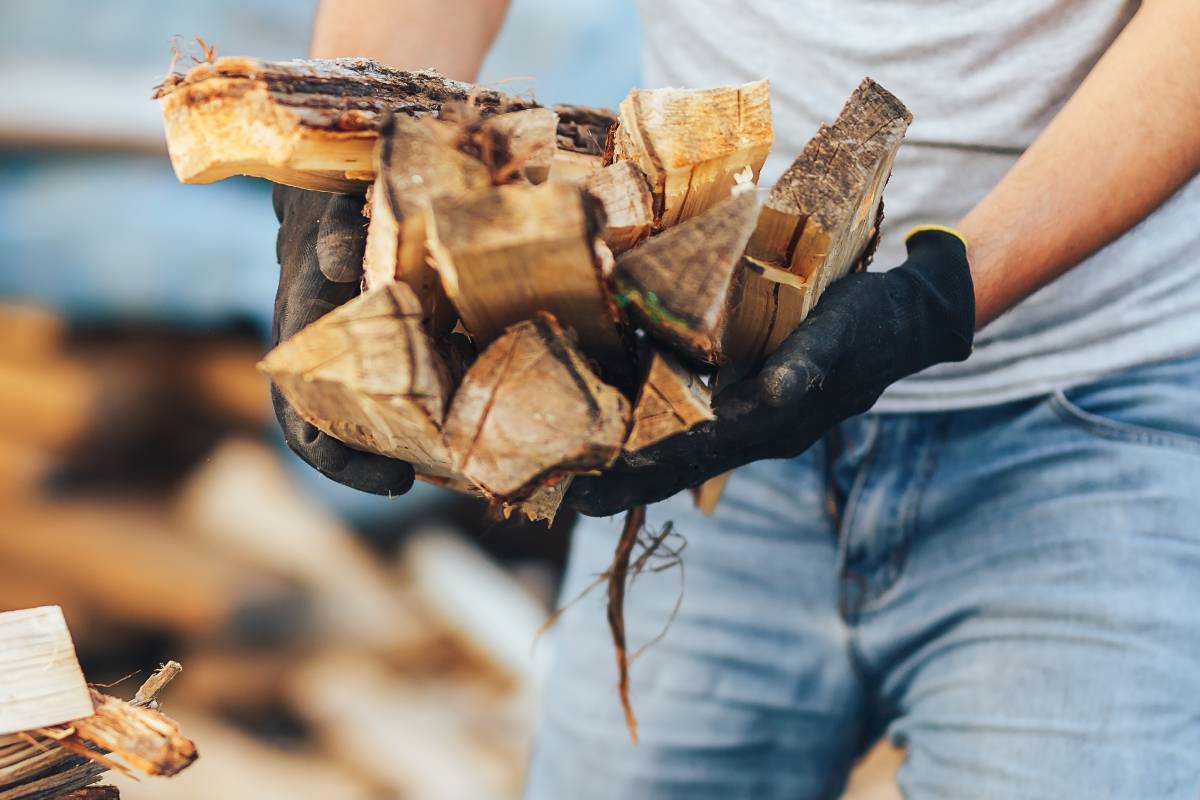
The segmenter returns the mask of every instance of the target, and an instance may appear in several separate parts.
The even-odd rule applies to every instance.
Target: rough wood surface
[[[739,262],[758,215],[759,204],[755,188],[751,183],[734,187],[733,194],[703,213],[659,234],[640,246],[621,255],[616,261],[616,279],[619,301],[652,336],[698,363],[712,365],[724,364],[723,340],[730,312],[737,299]]]
[[[637,165],[630,161],[621,161],[599,170],[580,182],[580,186],[598,199],[604,208],[606,220],[601,236],[614,254],[619,254],[639,244],[649,236],[653,223],[653,197],[645,175]]]
[[[76,657],[74,645],[61,609],[56,605],[0,613],[0,734],[8,734],[32,728],[61,723],[92,714],[92,705],[87,686]]]
[[[524,499],[541,484],[552,484],[565,475],[608,467],[619,453],[630,423],[630,403],[615,389],[602,383],[588,366],[583,355],[552,315],[541,311],[532,319],[513,325],[483,353],[466,374],[448,413],[444,434],[456,468],[494,499]]]
[[[619,106],[619,124],[612,136],[613,157],[634,162],[647,174],[655,197],[656,225],[664,228],[694,216],[726,198],[735,181],[734,177],[749,166],[755,182],[773,142],[768,81],[763,80],[742,85],[704,89],[632,90]]]
[[[457,314],[446,296],[437,273],[428,265],[427,224],[430,202],[434,197],[467,193],[491,186],[491,177],[485,164],[451,145],[446,132],[439,131],[438,127],[452,127],[452,123],[394,117],[383,127],[376,155],[376,177],[369,197],[370,219],[364,261],[364,281],[369,290],[396,280],[406,282],[420,302],[427,330],[435,334],[446,333],[453,327]]]
[[[331,191],[362,191],[373,179],[372,151],[384,117],[388,111],[414,116],[437,115],[447,103],[470,103],[486,114],[530,108],[536,104],[484,88],[446,79],[433,71],[415,72],[396,71],[363,58],[270,62],[241,57],[228,57],[196,66],[184,75],[173,74],[154,92],[162,107],[170,156],[178,178],[185,183],[207,183],[238,174],[252,175],[299,187]],[[614,116],[601,109],[563,106],[553,109],[558,114],[557,147],[570,153],[596,157],[600,153]]]
[[[882,195],[897,152],[912,116],[898,98],[868,78],[850,96],[833,125],[822,127],[769,193],[746,253],[761,262],[789,271],[804,280],[803,319],[829,284],[856,268],[864,268],[872,255],[882,213]]]
[[[703,422],[715,418],[711,406],[711,392],[697,375],[666,354],[655,352],[634,409],[632,428],[624,446],[625,451],[635,452],[672,436],[686,431]]]
[[[619,369],[628,362],[617,324],[617,311],[603,276],[606,247],[596,238],[601,212],[594,199],[574,185],[554,181],[540,186],[519,185],[501,186],[469,195],[437,198],[433,202],[431,248],[437,272],[466,329],[481,347],[495,340],[510,325],[531,318],[537,311],[547,311],[572,325],[583,351],[607,368]]]
[[[421,475],[440,483],[456,478],[439,433],[451,389],[446,371],[420,324],[424,313],[414,293],[403,283],[391,283],[367,292],[317,320],[269,352],[260,365],[300,415],[326,433],[357,448],[411,462]]]
[[[809,307],[805,280],[788,271],[746,256],[740,267],[742,290],[727,330],[724,346],[733,368],[743,373],[753,368],[762,357],[769,354],[795,329],[808,313]]]

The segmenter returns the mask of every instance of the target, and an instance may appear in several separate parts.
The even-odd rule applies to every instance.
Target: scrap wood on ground
[[[59,607],[50,606],[0,613],[0,727],[0,800],[39,800],[67,795],[82,798],[119,797],[113,786],[88,789],[112,769],[126,775],[136,771],[148,775],[174,776],[198,758],[195,745],[181,733],[178,725],[159,711],[156,696],[181,670],[180,664],[170,661],[149,677],[128,703],[87,686],[76,659],[74,645]]]
[[[703,89],[632,90],[616,112],[570,106],[549,108],[490,89],[451,81],[433,72],[402,72],[362,59],[268,62],[248,58],[209,59],[157,87],[172,161],[180,181],[197,184],[245,173],[312,190],[362,193],[368,225],[364,293],[280,344],[261,365],[304,419],[356,448],[408,459],[422,479],[484,497],[506,513],[517,509],[532,519],[552,519],[574,476],[603,471],[622,455],[712,422],[710,373],[720,369],[723,383],[754,372],[767,354],[802,322],[831,282],[868,264],[878,239],[884,187],[911,116],[900,101],[868,77],[852,94],[834,123],[822,126],[761,203],[755,185],[773,141],[768,81]],[[627,701],[620,609],[632,541],[627,529],[611,569],[610,615]],[[697,495],[707,512],[716,506],[724,481],[715,480]],[[640,530],[636,511],[627,523]]]

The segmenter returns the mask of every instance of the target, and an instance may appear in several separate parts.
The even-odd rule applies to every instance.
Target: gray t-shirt
[[[1123,0],[838,0],[640,0],[644,30],[644,85],[696,87],[770,78],[776,142],[761,181],[769,186],[823,121],[830,121],[861,78],[869,75],[894,92],[912,109],[914,120],[885,195],[886,219],[875,269],[892,267],[904,260],[903,234],[916,223],[954,224],[995,185],[1059,110],[1135,12],[1139,3]],[[994,404],[1071,386],[1136,364],[1200,353],[1200,178],[1196,178],[1133,230],[978,333],[975,352],[966,362],[938,366],[890,387],[875,409],[887,412],[929,411]]]

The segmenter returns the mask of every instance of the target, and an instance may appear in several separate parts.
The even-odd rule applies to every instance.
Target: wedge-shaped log
[[[540,186],[520,185],[501,186],[469,195],[433,199],[430,249],[447,293],[459,313],[464,326],[481,346],[492,342],[511,324],[532,318],[536,311],[547,311],[571,324],[585,353],[607,367],[618,369],[627,362],[617,323],[617,310],[606,285],[603,263],[611,255],[596,237],[603,214],[596,200],[572,184],[553,181]]]
[[[634,247],[649,236],[653,223],[653,198],[646,176],[636,164],[630,161],[620,161],[594,173],[581,181],[580,186],[598,199],[604,207],[606,223],[601,235],[612,252],[618,254]]]
[[[169,152],[177,175],[183,183],[207,183],[238,174],[251,175],[302,188],[344,192],[363,191],[373,179],[372,155],[379,129],[388,110],[413,116],[439,113],[445,103],[470,103],[486,114],[530,108],[533,104],[501,93],[446,79],[433,71],[409,72],[391,69],[364,58],[270,62],[240,57],[228,57],[196,66],[184,75],[171,74],[155,92],[163,113]],[[613,115],[605,110],[558,106],[557,145],[564,154],[568,172],[579,173],[581,161],[597,166]]]
[[[752,184],[741,184],[723,201],[702,214],[665,231],[619,257],[616,264],[616,279],[619,301],[654,338],[680,351],[693,361],[707,365],[720,365],[726,360],[723,345],[728,317],[737,295],[738,265],[757,218],[759,207],[756,189]]]
[[[449,142],[454,132],[437,128],[454,128],[452,123],[394,117],[384,126],[376,153],[376,178],[370,194],[370,222],[364,259],[364,278],[368,290],[396,280],[406,282],[420,302],[427,329],[436,334],[446,333],[453,327],[457,315],[445,294],[438,275],[428,264],[427,225],[431,200],[435,197],[460,195],[491,187],[491,173],[481,161],[460,151]]]
[[[632,90],[619,106],[619,124],[613,135],[613,157],[634,162],[648,175],[655,199],[656,226],[668,227],[696,215],[725,199],[735,182],[735,176],[750,166],[755,182],[773,142],[768,82],[764,80],[743,85],[703,89]]]
[[[455,467],[495,500],[522,500],[541,485],[552,485],[567,475],[605,468],[618,456],[630,424],[630,403],[620,392],[600,381],[568,334],[550,313],[539,312],[531,319],[513,325],[480,355],[467,373],[453,400],[445,425],[445,436]]]
[[[660,352],[654,352],[634,410],[632,428],[624,446],[625,451],[635,452],[675,435],[686,431],[705,421],[714,419],[711,403],[711,391],[700,378],[673,358]]]
[[[424,477],[440,483],[457,480],[441,438],[441,427],[451,389],[445,368],[421,326],[422,308],[407,284],[393,282],[363,294],[317,320],[271,351],[259,365],[302,417],[326,433],[354,447],[408,461]]]

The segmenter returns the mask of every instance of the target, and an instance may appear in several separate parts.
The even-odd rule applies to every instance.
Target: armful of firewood
[[[714,400],[715,419],[635,452],[627,452],[601,477],[576,477],[565,503],[588,515],[603,516],[663,499],[755,460],[796,457],[841,421],[868,410],[891,383],[940,362],[964,360],[971,351],[974,328],[974,291],[963,238],[948,229],[920,228],[909,235],[906,263],[886,272],[851,274],[831,285],[806,320],[771,354],[758,374],[728,386]]]

